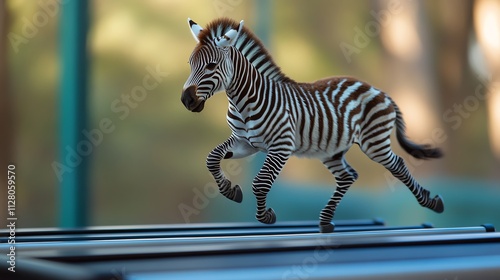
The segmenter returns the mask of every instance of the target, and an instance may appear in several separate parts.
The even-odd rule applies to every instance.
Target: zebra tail
[[[391,100],[396,113],[396,136],[399,143],[404,150],[408,153],[414,157],[418,159],[424,159],[439,158],[443,156],[442,151],[438,148],[433,148],[427,144],[420,145],[415,143],[408,139],[405,132],[406,126],[401,112],[398,107],[393,100]]]

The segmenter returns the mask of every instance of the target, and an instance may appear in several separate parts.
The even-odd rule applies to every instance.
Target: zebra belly
[[[350,143],[347,145],[341,145],[337,147],[332,146],[327,149],[312,148],[306,149],[301,148],[297,149],[293,152],[293,155],[298,157],[317,158],[322,158],[335,155],[339,153],[347,151],[352,145],[354,143]]]

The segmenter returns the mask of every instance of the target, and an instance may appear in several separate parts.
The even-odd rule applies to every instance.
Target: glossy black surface
[[[403,227],[387,227],[380,220],[337,221],[335,233],[321,235],[315,222],[280,223],[272,226],[249,223],[128,227],[107,227],[67,230],[48,229],[36,230],[22,230],[16,240],[16,273],[7,272],[5,254],[0,256],[2,264],[0,275],[1,279],[143,279],[147,280],[168,279],[393,279],[500,279],[500,235],[490,226],[458,228],[431,228],[427,225]],[[0,248],[5,252],[9,245],[2,241]]]

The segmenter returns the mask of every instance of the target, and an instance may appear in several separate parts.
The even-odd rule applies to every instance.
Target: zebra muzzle
[[[205,101],[200,99],[196,96],[197,88],[195,85],[192,85],[183,90],[181,97],[181,100],[184,105],[189,111],[196,112],[200,112],[203,110]]]

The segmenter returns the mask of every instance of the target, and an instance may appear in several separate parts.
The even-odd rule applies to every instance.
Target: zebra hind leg
[[[345,154],[341,154],[333,157],[323,161],[323,163],[335,177],[336,181],[336,189],[333,195],[329,200],[327,204],[322,210],[320,214],[320,222],[319,227],[321,233],[328,233],[333,232],[334,228],[332,221],[335,211],[338,205],[349,188],[358,177],[357,172],[348,164],[343,156]]]
[[[379,155],[367,154],[371,159],[381,164],[388,170],[392,173],[392,175],[398,179],[406,185],[415,197],[420,205],[424,207],[428,208],[438,213],[442,213],[444,210],[444,205],[442,197],[439,195],[437,195],[433,198],[430,197],[430,192],[419,184],[410,173],[403,159],[399,155],[394,154],[389,148],[386,153]]]

